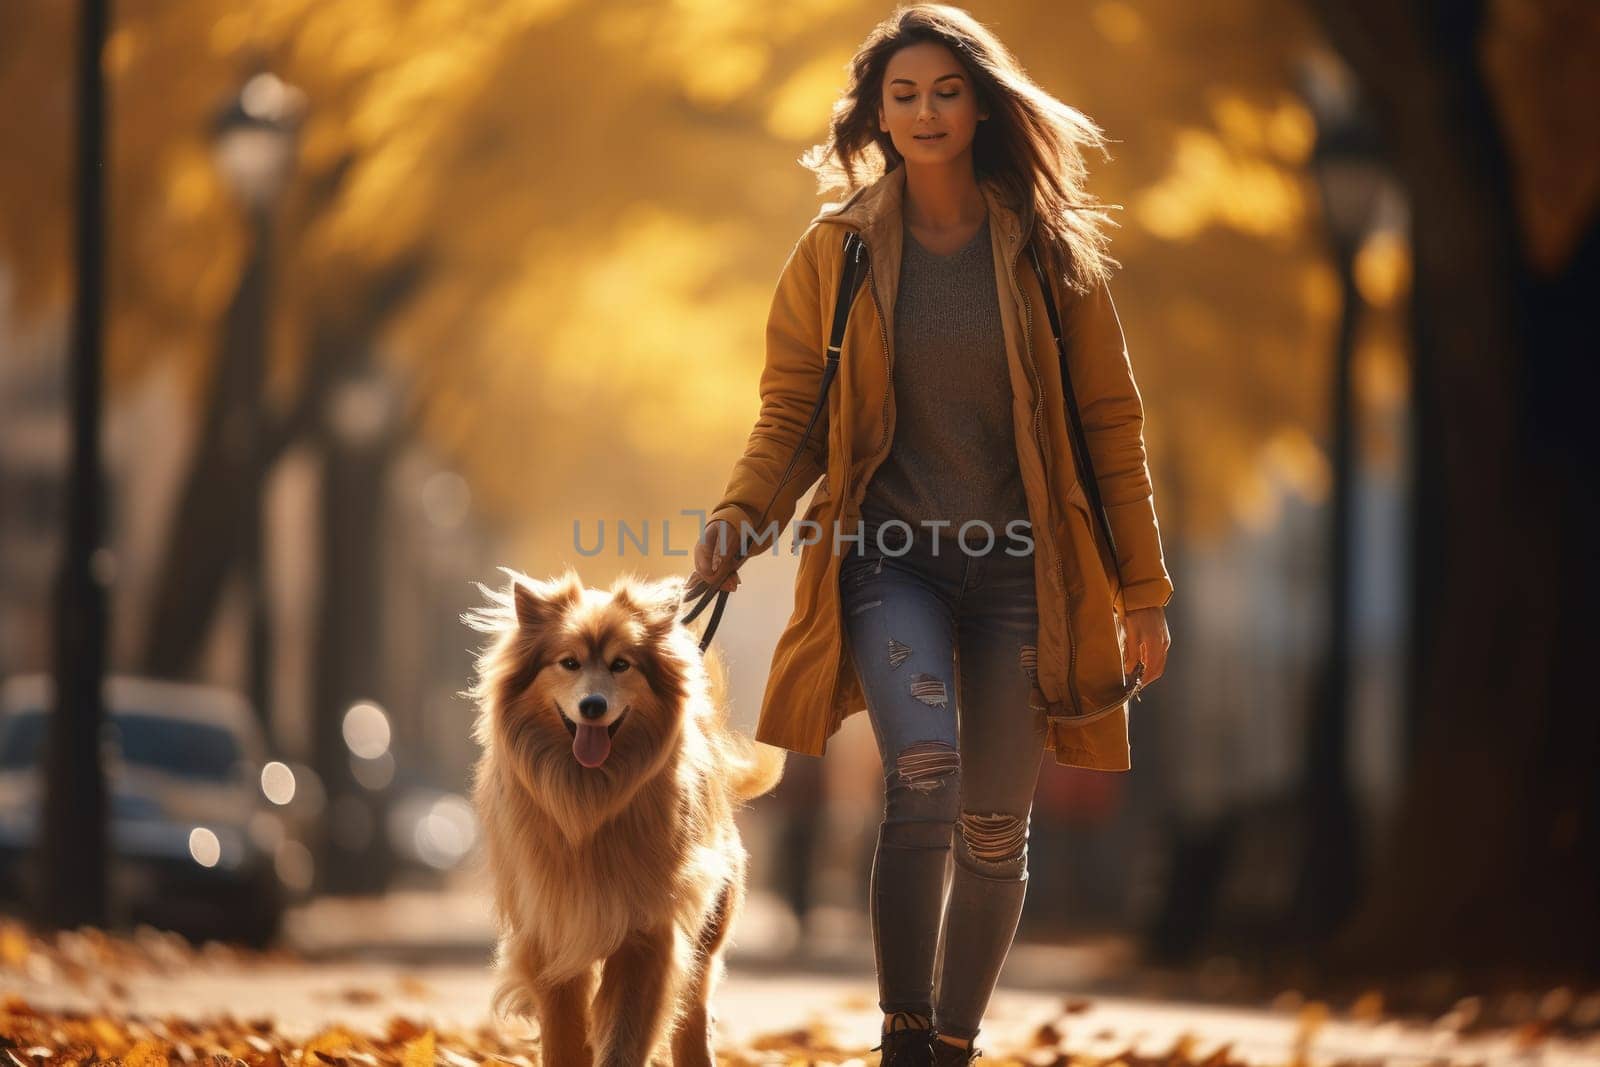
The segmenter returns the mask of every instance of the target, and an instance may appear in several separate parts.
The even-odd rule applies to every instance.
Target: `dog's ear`
[[[570,570],[560,577],[547,581],[514,581],[514,604],[519,627],[525,630],[538,630],[547,626],[578,602],[582,595],[582,584],[576,573]]]
[[[681,610],[684,579],[679,576],[654,581],[636,578],[620,581],[613,587],[614,598],[637,612],[650,632],[659,635],[668,632],[676,624]]]

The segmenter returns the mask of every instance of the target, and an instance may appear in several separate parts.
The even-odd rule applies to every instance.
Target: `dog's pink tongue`
[[[605,761],[611,749],[611,739],[606,726],[579,724],[573,744],[573,751],[576,759],[585,767],[597,767]]]

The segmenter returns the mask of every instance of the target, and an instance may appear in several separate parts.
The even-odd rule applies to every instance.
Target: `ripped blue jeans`
[[[902,534],[891,527],[880,546],[871,526],[862,544],[847,546],[840,567],[841,606],[848,648],[858,673],[884,768],[885,802],[870,879],[870,917],[876,953],[881,1009],[930,1015],[940,1032],[974,1039],[1018,927],[1026,888],[1028,826],[1044,748],[1044,712],[1030,708],[1037,622],[1033,555],[1006,555],[1004,541],[985,556],[968,555],[945,530],[935,550],[928,530],[901,556]]]

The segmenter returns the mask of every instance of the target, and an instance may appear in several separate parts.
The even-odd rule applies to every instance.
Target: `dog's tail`
[[[731,756],[729,769],[733,791],[740,800],[754,799],[771,791],[781,779],[787,757],[784,750],[755,740],[729,723],[728,679],[726,667],[718,650],[714,647],[707,650],[704,657],[709,683],[709,694],[720,731],[727,744]]]
[[[747,757],[735,771],[733,786],[736,795],[741,799],[752,799],[770,792],[780,781],[785,768],[786,754],[783,750],[741,735],[737,735]]]

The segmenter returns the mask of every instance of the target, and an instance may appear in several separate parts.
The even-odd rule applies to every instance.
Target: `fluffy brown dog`
[[[462,617],[473,628],[496,636],[480,654],[475,683],[468,693],[479,707],[475,735],[483,750],[473,782],[500,930],[494,1010],[538,1017],[546,1067],[643,1067],[670,1036],[673,1065],[713,1065],[711,995],[724,970],[722,951],[743,900],[747,858],[733,817],[741,802],[770,790],[782,775],[783,753],[732,730],[695,636],[678,621],[683,581],[620,577],[608,590],[588,589],[572,570],[544,583],[509,570],[508,592],[480,587],[491,603]]]

